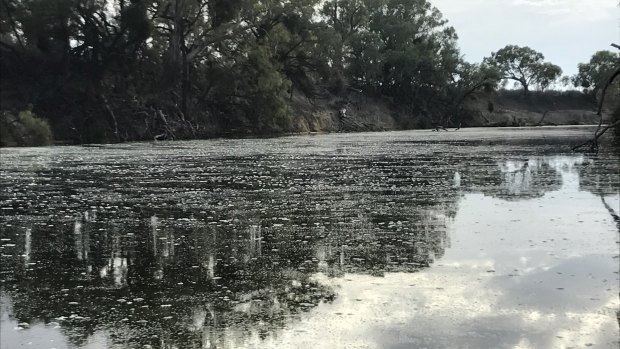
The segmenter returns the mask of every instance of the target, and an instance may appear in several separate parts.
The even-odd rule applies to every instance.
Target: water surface
[[[89,147],[1,149],[0,348],[406,348],[618,348],[618,256],[620,196],[620,157],[612,152],[574,154],[569,148],[593,132],[587,128],[504,128],[437,132],[421,131],[303,136],[268,139],[143,143]]]

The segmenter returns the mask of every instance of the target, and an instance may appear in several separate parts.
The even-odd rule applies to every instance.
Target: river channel
[[[270,139],[209,140],[86,146],[0,149],[0,348],[7,348],[416,348],[618,348],[619,326],[620,155],[610,149],[594,154],[573,153],[570,148],[593,133],[589,127],[541,127],[537,128],[463,129],[456,132],[413,131],[295,136]]]

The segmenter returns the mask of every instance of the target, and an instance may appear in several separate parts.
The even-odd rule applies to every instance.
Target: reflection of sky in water
[[[338,296],[333,303],[320,305],[305,319],[263,341],[248,343],[246,347],[381,348],[579,348],[590,346],[601,348],[618,348],[618,323],[614,312],[618,309],[618,247],[614,224],[607,212],[601,209],[601,199],[588,192],[579,191],[579,177],[574,167],[584,159],[571,157],[559,157],[526,162],[534,172],[543,162],[561,173],[562,184],[560,189],[526,201],[507,201],[478,194],[465,194],[459,203],[459,209],[449,228],[453,245],[435,266],[417,273],[391,273],[380,279],[366,275],[347,274],[342,278],[328,278],[321,273],[315,277],[336,287]],[[521,178],[505,182],[516,191],[530,182],[527,170]],[[507,162],[504,169],[511,171],[523,167],[523,163]]]
[[[553,169],[561,176],[563,189],[568,189],[567,186],[571,186],[576,190],[579,186],[579,176],[574,166],[583,164],[583,157],[556,157],[552,158],[530,159],[526,161],[506,161],[498,165],[504,175],[504,182],[505,188],[510,195],[520,195],[525,194],[534,190],[535,178],[540,177],[539,173],[545,167],[549,167]]]
[[[220,348],[304,347],[333,348],[521,348],[616,347],[618,325],[613,311],[618,308],[618,236],[607,208],[620,208],[615,157],[541,157],[538,146],[475,146],[461,139],[487,142],[484,137],[518,137],[510,131],[464,131],[460,133],[441,133],[421,142],[459,139],[457,144],[411,145],[410,133],[400,133],[203,142],[180,142],[158,148],[136,144],[102,151],[68,147],[57,157],[41,151],[12,162],[3,181],[19,189],[3,197],[13,201],[2,204],[14,224],[0,244],[3,260],[15,262],[3,271],[1,306],[2,347],[82,348],[185,347]],[[207,290],[189,284],[206,279]],[[145,157],[135,162],[132,146]],[[179,162],[179,149],[189,154]],[[157,167],[150,161],[162,158]],[[126,176],[136,185],[128,187]],[[55,214],[65,219],[47,219]],[[13,281],[25,275],[26,282]]]

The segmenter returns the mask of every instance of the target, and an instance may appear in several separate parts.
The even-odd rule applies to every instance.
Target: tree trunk
[[[103,102],[104,102],[104,106],[106,110],[112,121],[113,128],[116,142],[120,142],[120,139],[118,125],[117,119],[110,105],[108,100],[105,95],[101,94],[100,96]]]
[[[599,102],[597,113],[599,117],[599,123],[596,131],[594,135],[593,139],[590,140],[574,147],[573,146],[573,150],[576,150],[589,144],[591,150],[598,150],[598,139],[608,130],[613,128],[620,127],[620,120],[616,120],[613,124],[602,127],[603,119],[603,115],[602,111],[606,92],[608,87],[611,86],[614,81],[620,74],[620,67],[618,67],[609,77],[604,87],[603,88],[601,98]]]
[[[530,91],[529,90],[529,84],[525,81],[521,81],[522,86],[523,86],[525,96],[526,95],[528,95]]]
[[[169,46],[169,50],[170,58],[177,68],[182,59],[182,49],[184,38],[183,11],[184,4],[184,0],[176,0],[174,4],[173,22],[173,26]]]
[[[189,70],[189,63],[187,60],[187,53],[183,49],[182,62],[182,75],[181,98],[181,110],[183,119],[189,120],[188,100],[190,91]]]
[[[187,94],[189,89],[187,68],[188,64],[187,50],[185,46],[185,25],[184,20],[185,0],[175,0],[172,18],[172,31],[170,35],[169,50],[168,54],[170,62],[172,82],[174,86],[178,86],[179,78],[181,83],[180,90],[180,97],[181,95],[180,108],[184,118],[187,117],[187,109],[188,99]]]

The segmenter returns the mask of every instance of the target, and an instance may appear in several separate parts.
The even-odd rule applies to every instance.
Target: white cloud
[[[617,14],[613,11],[617,6],[616,0],[548,0],[513,0],[511,6],[523,8],[532,13],[552,17],[556,17],[564,22],[576,20],[573,24],[583,24],[584,22],[595,22],[605,18],[612,18]]]
[[[529,46],[543,53],[549,61],[561,66],[565,74],[570,75],[576,73],[578,63],[588,61],[593,53],[599,50],[609,49],[612,42],[620,43],[620,8],[617,0],[473,0],[467,1],[445,0],[430,0],[444,15],[455,28],[459,36],[459,45],[466,59],[473,62],[478,62],[491,53],[508,44]]]

